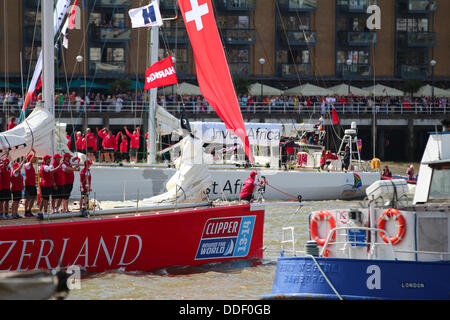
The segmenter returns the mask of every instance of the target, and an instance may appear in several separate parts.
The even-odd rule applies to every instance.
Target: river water
[[[276,263],[281,247],[281,228],[287,226],[294,226],[295,244],[296,250],[304,250],[304,246],[309,237],[308,224],[308,216],[311,211],[326,209],[356,208],[361,206],[362,201],[306,201],[301,209],[297,211],[298,205],[266,208],[264,231],[264,259],[255,263],[248,261],[238,261],[200,268],[183,270],[161,270],[151,273],[131,273],[111,272],[98,274],[85,277],[81,280],[81,289],[75,289],[71,291],[67,299],[84,300],[107,300],[111,299],[154,300],[237,300],[260,299],[262,295],[270,293],[276,269]],[[400,164],[388,163],[393,174],[404,175],[408,164]],[[415,164],[415,170],[418,171],[418,164]]]

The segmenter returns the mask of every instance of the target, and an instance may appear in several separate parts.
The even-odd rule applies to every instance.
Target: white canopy
[[[331,96],[335,93],[330,90],[313,85],[309,83],[306,83],[308,84],[298,86],[284,91],[285,96],[286,95],[294,95],[313,96]]]
[[[363,88],[364,90],[369,92],[369,94],[373,94],[375,88],[375,96],[404,96],[404,92],[400,90],[382,85],[380,84],[375,84],[377,85]]]
[[[262,87],[263,91],[263,95],[268,96],[268,95],[273,96],[279,96],[283,94],[283,91],[279,89],[266,85],[263,84]],[[255,83],[250,86],[249,93],[252,95],[257,96],[261,95],[261,83]]]
[[[345,96],[349,94],[349,85],[344,83],[329,88],[327,89],[332,91],[336,94],[341,96]],[[350,90],[351,94],[358,96],[368,96],[371,94],[367,91],[359,88],[358,87],[350,86]]]
[[[433,94],[432,86],[430,85],[424,85],[426,86],[422,86],[414,95],[414,97],[420,97],[424,96],[427,97],[431,97]],[[450,90],[446,90],[436,87],[434,87],[434,96],[437,97],[450,97]]]
[[[174,94],[185,95],[202,95],[198,86],[183,82],[184,83],[177,84],[170,86],[166,86],[158,90],[158,94],[167,95],[174,93]]]

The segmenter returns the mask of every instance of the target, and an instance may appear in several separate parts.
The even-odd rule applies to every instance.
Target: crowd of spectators
[[[318,96],[263,96],[247,95],[237,95],[238,102],[243,112],[261,111],[266,112],[282,112],[288,108],[290,112],[294,111],[311,111],[316,112],[326,105],[332,104],[338,110],[352,112],[371,112],[373,106],[380,110],[405,110],[428,111],[432,110],[435,112],[446,111],[448,106],[450,97],[415,97],[408,95],[402,97],[390,96],[370,96],[366,97],[353,95],[324,97]],[[70,111],[75,112],[85,111],[98,112],[115,112],[144,110],[145,94],[139,91],[116,92],[112,94],[97,92],[90,92],[85,95],[73,90],[70,94],[64,93],[55,93],[55,107],[56,112]],[[170,111],[179,111],[184,106],[188,112],[201,113],[213,111],[205,98],[199,95],[181,95],[171,94],[167,95],[159,95],[156,102]],[[22,95],[11,90],[5,93],[0,90],[0,110],[14,112],[20,110],[24,101]],[[42,98],[40,93],[31,101],[31,109]]]

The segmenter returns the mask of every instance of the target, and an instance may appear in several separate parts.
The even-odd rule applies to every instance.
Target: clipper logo
[[[195,260],[220,258],[245,257],[249,252],[256,216],[248,216],[244,217],[238,217],[222,218],[208,219],[205,224],[201,240],[196,255]]]

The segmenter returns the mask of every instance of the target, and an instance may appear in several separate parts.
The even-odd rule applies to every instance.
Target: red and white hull
[[[0,227],[0,271],[26,271],[40,269],[53,269],[59,266],[63,268],[76,265],[85,270],[97,272],[120,269],[126,271],[148,271],[171,266],[194,266],[206,263],[224,261],[234,259],[261,259],[263,255],[263,236],[264,210],[251,210],[250,204],[189,210],[156,214],[142,214],[138,216],[121,216],[96,219],[81,218],[76,221],[58,222],[42,221],[38,223],[4,226]]]

